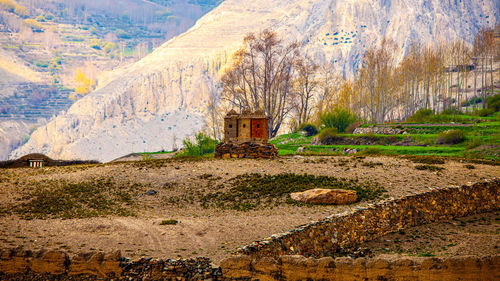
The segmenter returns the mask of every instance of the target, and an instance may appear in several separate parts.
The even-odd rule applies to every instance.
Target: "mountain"
[[[498,21],[500,5],[496,0],[485,1],[389,0],[346,0],[342,1],[326,0],[311,1],[297,0],[268,1],[263,0],[227,0],[197,21],[195,25],[186,32],[166,42],[152,53],[131,66],[114,71],[97,90],[78,101],[66,112],[53,119],[45,126],[37,129],[26,144],[12,153],[10,157],[14,158],[32,152],[41,152],[55,158],[71,159],[75,158],[108,161],[131,152],[153,151],[172,148],[174,138],[179,141],[203,127],[209,93],[218,91],[218,77],[230,58],[230,54],[240,46],[245,35],[250,32],[257,32],[267,28],[277,31],[281,37],[288,41],[296,40],[304,44],[303,50],[318,61],[332,61],[345,76],[351,76],[358,67],[364,51],[386,37],[391,38],[401,47],[399,57],[403,56],[410,43],[416,41],[427,44],[443,40],[462,38],[470,40],[481,27],[493,27]]]
[[[107,72],[118,67],[135,62],[157,47],[166,40],[184,32],[194,25],[195,21],[219,4],[221,0],[155,0],[151,1],[135,0],[10,0],[0,2],[0,160],[6,159],[11,151],[24,143],[29,137],[34,128],[45,125],[53,116],[68,108],[88,90],[76,91],[82,84],[75,78],[77,72],[81,72],[85,77],[97,82],[106,82]]]

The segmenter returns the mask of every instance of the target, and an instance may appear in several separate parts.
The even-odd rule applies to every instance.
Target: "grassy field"
[[[294,133],[281,135],[269,141],[278,147],[280,155],[291,155],[295,154],[314,155],[342,155],[345,148],[355,149],[358,154],[405,155],[429,155],[471,158],[480,158],[493,160],[497,161],[500,160],[500,122],[492,117],[478,117],[463,115],[476,122],[472,123],[455,124],[451,123],[438,125],[433,123],[425,124],[405,124],[399,123],[375,125],[376,126],[390,126],[404,128],[405,134],[391,135],[369,134],[339,134],[335,137],[339,139],[360,140],[367,138],[377,143],[369,146],[361,144],[357,145],[313,145],[314,136],[306,137],[298,133]],[[465,133],[465,140],[457,144],[435,144],[439,134],[449,130],[459,130]],[[394,145],[394,143],[403,141],[404,139],[410,140],[412,145]],[[303,152],[297,153],[297,148],[304,147]]]

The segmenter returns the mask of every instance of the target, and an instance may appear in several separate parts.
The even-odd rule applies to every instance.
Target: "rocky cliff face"
[[[368,0],[361,1],[349,0],[338,1],[330,0],[309,1],[299,0],[268,1],[264,0],[227,0],[218,7],[203,17],[189,30],[165,43],[151,54],[128,68],[117,70],[107,84],[77,102],[67,111],[33,133],[28,143],[13,152],[11,159],[34,151],[44,153],[54,158],[80,158],[107,161],[131,152],[151,151],[171,148],[174,134],[178,141],[202,128],[209,93],[217,90],[219,76],[231,53],[240,46],[243,38],[248,32],[257,32],[267,28],[275,30],[286,40],[297,40],[304,43],[304,50],[318,61],[331,61],[348,77],[359,65],[364,50],[386,37],[392,38],[401,48],[400,57],[412,41],[419,41],[426,44],[458,37],[470,39],[483,26],[494,26],[498,18],[500,6],[495,0],[480,1]]]

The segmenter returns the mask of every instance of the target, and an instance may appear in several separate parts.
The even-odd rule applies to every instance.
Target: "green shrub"
[[[102,44],[100,40],[98,39],[92,39],[90,42],[90,47],[95,49],[97,50],[101,50],[101,46]]]
[[[299,126],[298,131],[304,131],[308,137],[311,136],[316,135],[318,132],[318,130],[316,126],[312,124],[308,123],[304,123]]]
[[[466,140],[466,135],[464,131],[456,129],[452,130],[450,130],[440,133],[436,139],[435,143],[438,144],[457,144],[462,142]]]
[[[330,144],[334,142],[337,136],[337,129],[335,128],[325,128],[319,133],[318,138],[319,142],[322,144]]]
[[[174,219],[171,219],[167,220],[162,220],[160,223],[160,225],[175,225],[179,222],[178,221]]]
[[[123,30],[117,30],[117,34],[116,34],[118,38],[123,39],[130,39],[133,37],[130,34]]]
[[[42,14],[40,15],[35,18],[36,21],[40,22],[44,22],[47,20],[45,18]]]
[[[420,123],[427,122],[430,120],[430,116],[434,115],[434,114],[433,110],[427,109],[419,109],[411,116],[406,119],[406,122],[413,122]]]
[[[212,139],[208,136],[202,133],[195,134],[194,140],[187,138],[183,140],[184,147],[183,152],[178,154],[178,156],[202,156],[206,154],[213,153],[218,142]]]
[[[444,159],[439,157],[428,155],[413,155],[411,156],[406,156],[405,158],[413,162],[413,163],[430,164],[445,164],[445,163]]]
[[[375,147],[369,147],[355,154],[358,155],[378,155],[383,154],[383,153],[382,149]]]
[[[481,117],[485,117],[490,115],[496,112],[495,111],[493,108],[487,108],[485,109],[481,109],[476,112],[476,116],[477,115]]]
[[[431,171],[431,172],[444,170],[444,168],[442,167],[440,167],[432,165],[418,165],[414,167],[418,170],[426,170]]]
[[[460,115],[464,113],[458,109],[454,108],[448,108],[450,109],[445,109],[442,113],[441,111],[441,115]]]
[[[44,26],[38,22],[34,19],[27,19],[23,21],[23,23],[24,25],[31,28],[33,32],[43,32],[44,30]]]
[[[326,128],[336,128],[339,133],[345,132],[346,128],[351,124],[357,121],[357,116],[344,109],[335,109],[334,111],[325,113],[320,115],[320,120],[322,125]]]
[[[466,144],[466,148],[469,149],[473,149],[482,145],[482,141],[481,140],[479,137],[473,137],[467,141]]]
[[[476,104],[478,104],[482,102],[482,98],[480,97],[474,97],[469,100],[462,103],[462,106],[465,107],[470,106]]]
[[[499,112],[500,110],[500,94],[497,94],[493,96],[487,98],[486,102],[487,104],[487,108],[495,110],[493,111],[495,112]]]

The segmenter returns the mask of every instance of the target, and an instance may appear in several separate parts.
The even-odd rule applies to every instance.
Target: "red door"
[[[261,139],[267,141],[267,129],[268,125],[267,123],[267,119],[252,119],[252,137],[254,138]]]

